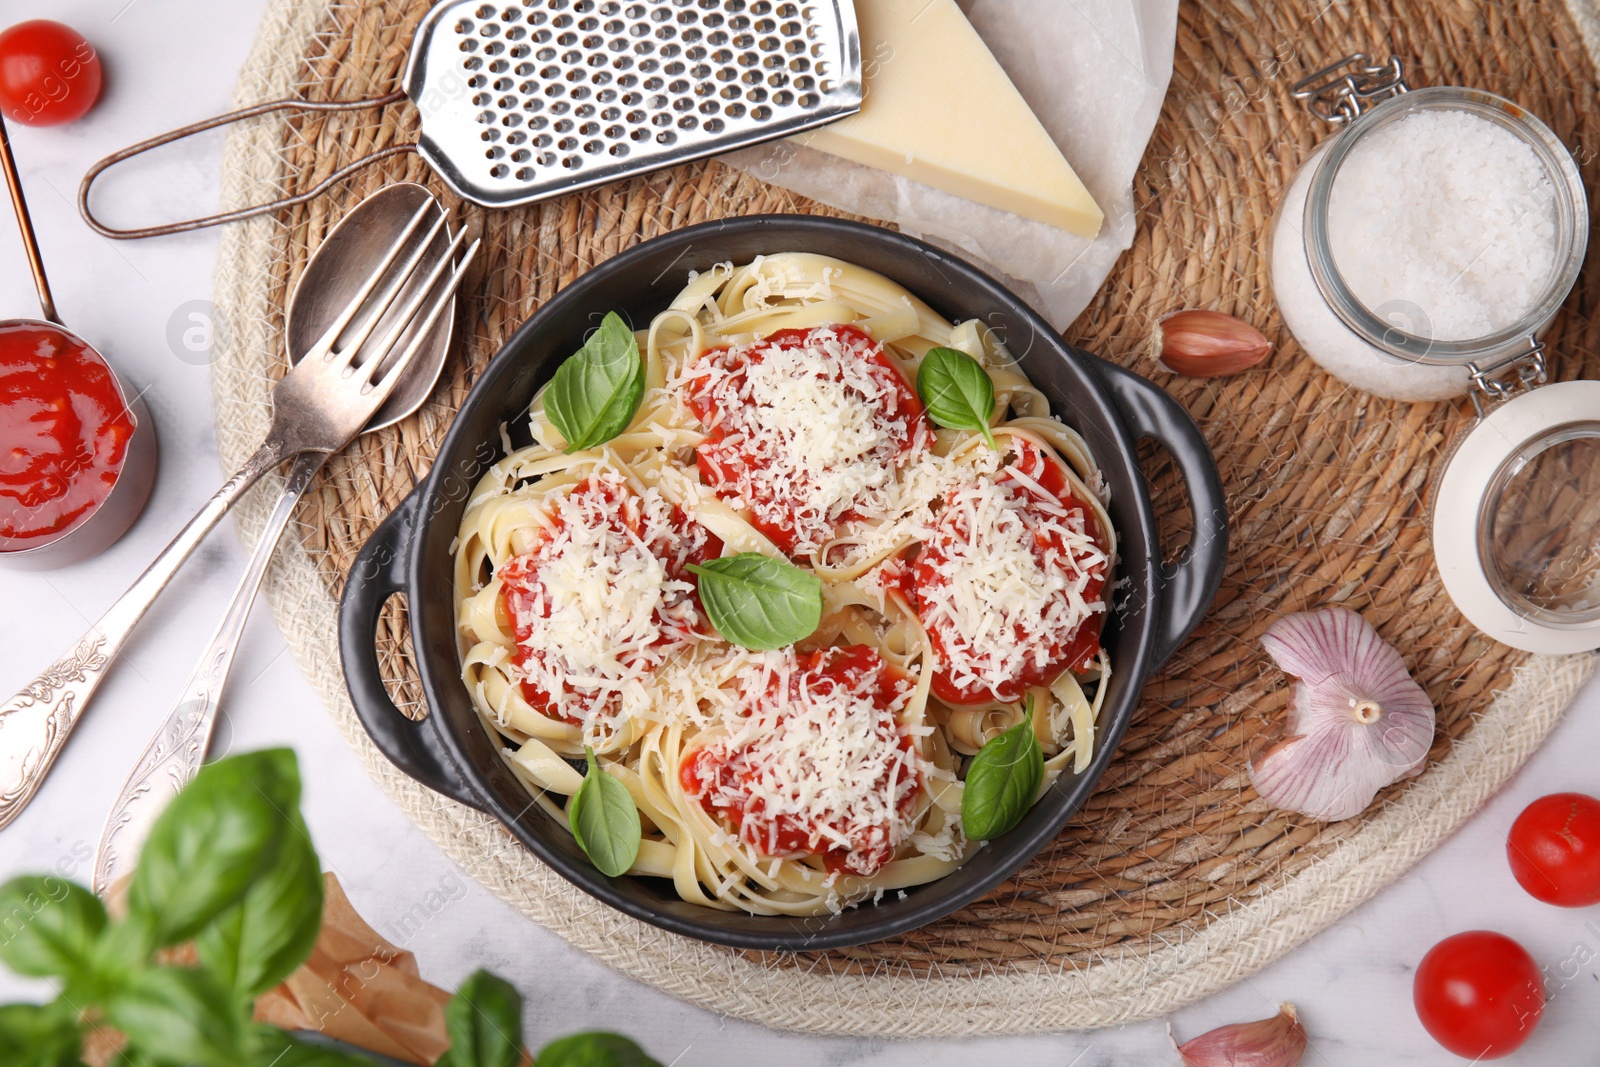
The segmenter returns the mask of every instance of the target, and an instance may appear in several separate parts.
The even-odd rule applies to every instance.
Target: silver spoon
[[[479,245],[474,241],[453,271],[449,263],[466,236],[458,233],[443,258],[426,254],[445,224],[436,204],[428,203],[404,223],[398,240],[368,247],[368,256],[358,264],[347,259],[337,271],[311,263],[306,270],[325,279],[308,287],[355,294],[347,302],[318,301],[339,309],[331,324],[272,391],[273,419],[265,441],[71,650],[0,707],[0,828],[9,824],[32,799],[131,632],[183,562],[244,492],[269,470],[302,453],[333,453],[352,441],[380,409],[444,311]],[[374,334],[379,338],[367,352],[390,353],[385,359],[354,360]],[[423,225],[429,216],[437,216],[430,228]]]
[[[204,761],[214,728],[219,702],[246,623],[275,548],[305,491],[331,454],[305,452],[292,463],[282,491],[258,539],[247,568],[225,614],[169,716],[155,734],[121,790],[102,829],[92,887],[102,897],[130,869],[152,824],[179,789],[189,782]],[[419,210],[433,206],[425,221],[443,220],[443,211],[428,189],[408,182],[387,187],[363,200],[334,227],[318,248],[291,295],[287,312],[286,347],[291,362],[296,362],[334,322],[360,286],[360,270],[392,245]],[[409,362],[389,398],[366,426],[363,434],[387,427],[414,413],[431,394],[448,356],[453,330],[453,299],[426,332],[420,352]],[[421,270],[426,271],[451,253],[448,233],[433,234]],[[397,342],[402,346],[419,334],[417,322]],[[385,358],[386,353],[370,352],[364,358]]]

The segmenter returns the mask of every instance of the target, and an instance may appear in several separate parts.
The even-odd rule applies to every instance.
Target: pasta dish
[[[610,775],[638,814],[629,874],[670,879],[684,901],[760,914],[821,915],[947,875],[982,846],[963,826],[963,797],[975,759],[1002,734],[1043,754],[1044,777],[1024,782],[1024,809],[1061,773],[1089,765],[1111,668],[1100,642],[1117,552],[1103,482],[1083,438],[1056,418],[993,333],[977,320],[953,324],[886,277],[825,256],[783,253],[698,274],[652,322],[625,325],[614,315],[536,397],[528,415],[533,444],[511,451],[476,484],[455,543],[455,580],[463,683],[507,762],[534,799],[595,857],[593,813],[574,813],[587,776]]]

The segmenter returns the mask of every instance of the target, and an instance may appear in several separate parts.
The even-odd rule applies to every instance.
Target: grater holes
[[[527,135],[525,131],[519,130],[514,130],[506,136],[506,143],[510,145],[516,146],[524,144],[527,140]]]
[[[486,142],[491,142],[499,140],[501,136],[500,130],[490,128],[483,131],[480,136],[482,140]]]
[[[500,13],[500,18],[506,22],[513,22],[520,18],[522,14],[521,10],[517,7],[511,6],[503,9]]]
[[[771,108],[765,105],[761,105],[752,109],[750,113],[752,119],[757,122],[767,121],[771,118],[773,113]]]
[[[516,178],[520,181],[528,182],[533,179],[534,173],[532,169],[527,167],[521,167],[515,173]]]
[[[790,107],[795,101],[795,94],[786,88],[773,94],[772,102],[775,106],[782,107]]]
[[[574,170],[580,168],[583,163],[582,157],[574,154],[566,156],[561,160],[562,166],[570,170]]]
[[[502,159],[505,155],[505,150],[499,146],[495,146],[488,149],[485,154],[487,159],[494,160]]]
[[[490,176],[496,178],[505,178],[511,169],[504,163],[498,163],[490,168]]]
[[[482,4],[474,12],[476,19],[483,20],[493,18],[497,12],[494,6],[487,4]]]
[[[478,42],[474,39],[469,37],[462,40],[459,45],[459,49],[465,53],[471,53],[476,51],[478,47]]]
[[[669,146],[676,143],[677,139],[677,135],[671,130],[664,130],[656,135],[656,142],[664,146]]]
[[[480,107],[485,107],[489,105],[492,99],[490,95],[486,93],[477,93],[471,99],[472,105]]]
[[[629,153],[628,145],[621,143],[610,145],[609,152],[613,157],[622,158],[626,157]]]

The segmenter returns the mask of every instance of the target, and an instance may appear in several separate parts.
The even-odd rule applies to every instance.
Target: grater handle
[[[317,112],[332,112],[383,107],[407,98],[405,91],[397,90],[383,96],[354,101],[313,102],[296,99],[287,99],[260,104],[203,120],[138,143],[104,158],[92,166],[84,176],[78,193],[78,205],[81,216],[94,231],[107,238],[133,239],[179,233],[250,218],[309,201],[362,167],[385,158],[415,151],[415,144],[394,145],[371,153],[339,169],[308,190],[297,195],[191,220],[126,230],[110,228],[95,217],[89,205],[92,184],[104,171],[135,156],[195,134],[272,112],[289,109]]]

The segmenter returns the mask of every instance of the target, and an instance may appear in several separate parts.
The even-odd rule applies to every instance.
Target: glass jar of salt
[[[1491,638],[1520,649],[1553,655],[1600,649],[1600,381],[1569,381],[1526,389],[1545,380],[1543,333],[1576,282],[1586,247],[1589,213],[1575,160],[1545,125],[1506,99],[1465,88],[1406,89],[1398,60],[1376,65],[1357,54],[1309,77],[1294,88],[1315,114],[1346,128],[1308,160],[1293,182],[1274,224],[1271,265],[1274,294],[1285,322],[1306,352],[1332,374],[1367,392],[1412,401],[1471,395],[1480,418],[1452,444],[1427,493],[1431,541],[1443,586],[1467,620]]]
[[[1271,273],[1274,296],[1286,325],[1310,357],[1335,376],[1364,391],[1401,400],[1442,400],[1480,389],[1498,400],[1512,394],[1512,384],[1544,379],[1542,335],[1575,283],[1586,249],[1588,218],[1583,187],[1574,158],[1544,124],[1506,99],[1467,88],[1439,87],[1406,91],[1397,60],[1375,68],[1358,55],[1297,85],[1295,95],[1313,99],[1313,111],[1346,127],[1302,166],[1280,206],[1271,241]]]

